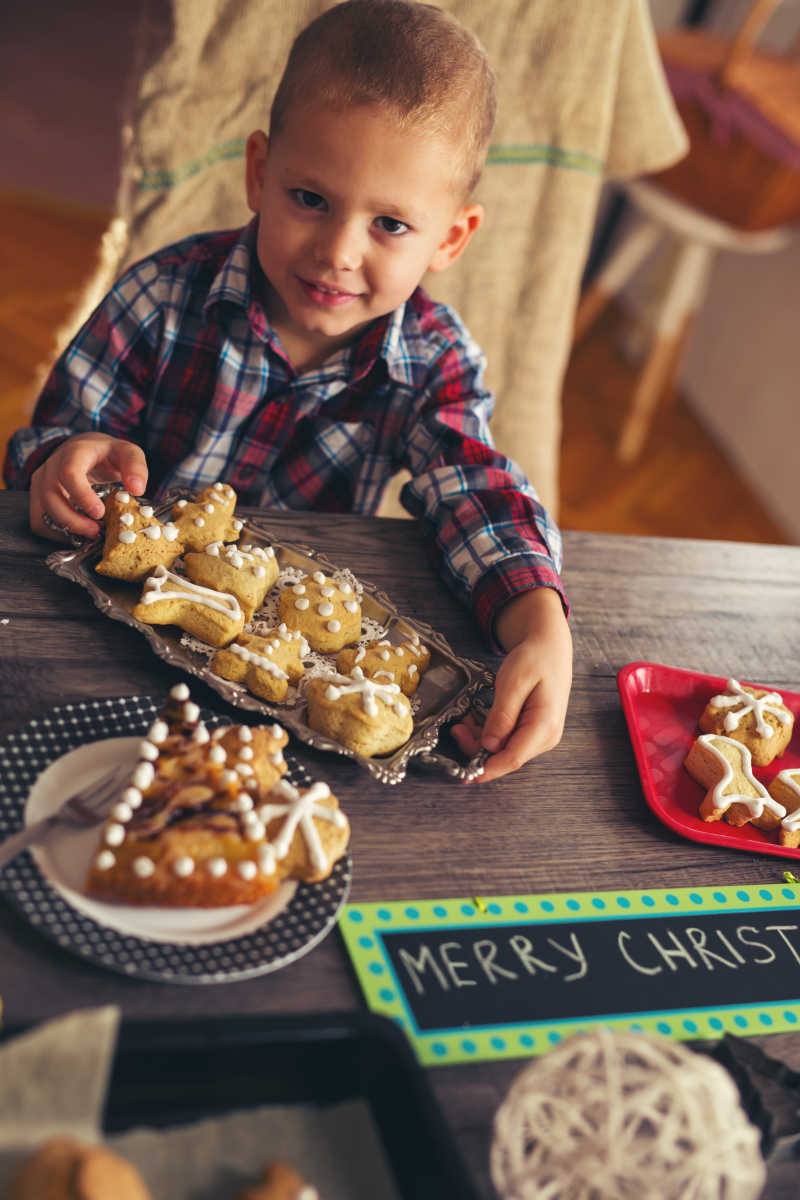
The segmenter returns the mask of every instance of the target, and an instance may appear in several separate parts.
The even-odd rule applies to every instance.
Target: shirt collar
[[[251,274],[256,263],[255,244],[257,218],[253,218],[241,231],[236,241],[217,274],[210,288],[204,305],[206,309],[217,302],[228,301],[247,311],[253,292]]]

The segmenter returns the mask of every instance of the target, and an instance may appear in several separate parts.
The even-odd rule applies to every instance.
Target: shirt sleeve
[[[499,610],[512,598],[530,589],[545,586],[557,590],[568,613],[568,602],[561,579],[562,545],[561,534],[519,466],[495,449],[488,423],[495,403],[492,393],[484,386],[484,355],[464,330],[461,339],[447,341],[431,363],[408,433],[404,464],[413,477],[403,488],[401,500],[411,514],[421,520],[436,549],[444,580],[473,610],[493,650],[502,651],[492,632]]]
[[[161,321],[155,285],[157,273],[153,264],[144,263],[131,270],[114,286],[56,362],[37,401],[30,426],[17,430],[9,440],[3,471],[4,481],[10,489],[28,489],[32,474],[66,438],[79,433],[96,431],[135,441],[156,365]]]

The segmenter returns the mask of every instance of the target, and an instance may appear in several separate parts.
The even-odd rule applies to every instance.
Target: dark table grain
[[[387,789],[348,760],[295,747],[298,756],[329,781],[352,822],[353,902],[597,889],[775,882],[782,861],[684,841],[660,824],[646,807],[617,691],[616,672],[629,661],[648,660],[797,689],[800,685],[800,548],[567,532],[564,575],[573,610],[575,677],[565,736],[558,748],[503,780],[469,787],[415,768],[401,785]],[[140,693],[160,695],[181,676],[153,655],[138,632],[100,615],[83,589],[54,575],[43,562],[52,545],[32,537],[26,526],[26,496],[0,492],[0,711],[0,737],[66,700]],[[75,1008],[113,1002],[128,1017],[182,1017],[338,1010],[362,1005],[335,934],[289,968],[249,981],[198,987],[147,983],[94,968],[45,941],[0,900],[0,985],[7,1022],[38,1021]],[[401,612],[439,628],[457,653],[496,667],[471,619],[437,580],[420,527],[409,521],[277,512],[272,520],[277,538],[312,546],[386,592]],[[487,1197],[492,1195],[487,1168],[491,1118],[522,1061],[433,1068],[430,1075],[436,1094]],[[763,1040],[768,1051],[800,1067],[800,1039],[782,1034]],[[218,695],[192,680],[193,698],[226,710]],[[791,1195],[778,1171],[765,1194],[771,1198]]]

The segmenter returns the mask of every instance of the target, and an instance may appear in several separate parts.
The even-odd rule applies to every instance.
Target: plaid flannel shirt
[[[67,436],[97,430],[141,445],[150,471],[148,494],[153,501],[174,485],[193,491],[221,479],[234,487],[243,506],[374,514],[390,477],[403,467],[412,475],[400,497],[409,514],[422,520],[436,551],[444,580],[473,610],[493,647],[492,624],[498,609],[512,597],[537,586],[554,587],[560,594],[561,536],[520,469],[494,449],[488,425],[494,399],[483,383],[484,357],[453,310],[435,303],[419,287],[404,306],[374,323],[350,346],[298,377],[263,311],[265,280],[255,255],[256,220],[243,229],[193,236],[153,254],[125,272],[56,363],[38,401],[30,426],[17,431],[9,441],[3,474],[9,488],[28,488],[32,473]]]

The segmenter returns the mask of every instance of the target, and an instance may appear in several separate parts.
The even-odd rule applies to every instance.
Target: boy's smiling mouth
[[[315,303],[327,307],[338,307],[358,298],[362,293],[356,293],[315,280],[308,280],[297,275],[298,281],[307,297]]]

